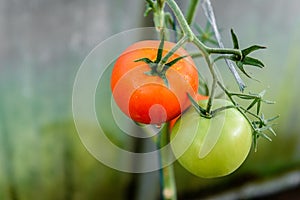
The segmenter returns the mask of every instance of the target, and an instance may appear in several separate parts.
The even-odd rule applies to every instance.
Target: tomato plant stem
[[[274,119],[265,120],[264,117],[259,115],[260,105],[262,101],[263,92],[258,95],[251,95],[232,93],[227,90],[218,79],[214,64],[216,60],[222,59],[229,60],[236,62],[241,71],[247,75],[243,69],[243,65],[252,65],[260,68],[264,66],[262,62],[258,60],[248,56],[248,54],[264,47],[255,45],[242,50],[239,50],[238,39],[232,30],[231,33],[234,47],[231,49],[219,44],[219,48],[208,47],[195,35],[190,26],[193,22],[196,10],[200,0],[191,0],[188,8],[186,18],[177,4],[174,0],[159,0],[155,1],[147,0],[147,2],[152,1],[148,4],[153,7],[153,1],[159,4],[159,9],[154,10],[154,20],[156,28],[163,33],[162,29],[167,27],[165,26],[166,16],[163,10],[166,3],[173,13],[181,29],[179,33],[183,33],[183,36],[177,43],[158,63],[157,72],[165,72],[168,68],[166,63],[168,60],[174,53],[178,49],[187,42],[193,43],[199,50],[202,56],[205,60],[212,76],[212,84],[206,109],[204,111],[206,116],[211,116],[222,110],[234,107],[244,116],[251,126],[253,130],[254,146],[256,145],[256,139],[259,135],[268,139],[268,136],[263,133],[263,131],[268,130],[275,134],[271,126],[266,123]],[[173,167],[174,166],[170,165],[160,170],[161,176],[161,181],[162,199],[176,199],[176,191]],[[211,111],[216,91],[218,85],[226,94],[233,105],[223,107],[217,110]],[[160,137],[158,137],[158,147],[160,148],[169,143],[169,135],[167,130],[163,128],[160,133]],[[228,63],[227,63],[238,83],[242,92],[245,86],[243,82],[236,71],[231,68]],[[241,107],[235,100],[236,96],[241,99],[252,100],[249,106],[246,108]],[[162,167],[164,162],[171,155],[160,152],[160,156],[161,165]],[[256,115],[249,110],[256,105],[257,107]],[[223,54],[214,60],[211,57],[212,54]],[[255,122],[250,120],[255,117]],[[217,33],[217,27],[215,27],[215,33]]]
[[[207,114],[209,114],[212,106],[212,102],[214,98],[215,94],[215,89],[217,85],[217,81],[218,81],[217,77],[213,64],[210,59],[209,54],[206,49],[206,48],[201,41],[197,38],[195,38],[193,42],[199,49],[203,54],[204,59],[205,59],[207,64],[208,64],[209,69],[212,76],[213,81],[212,84],[211,92],[209,98],[206,110]]]
[[[180,9],[174,0],[166,0],[167,3],[175,15],[177,20],[181,27],[183,32],[189,39],[192,42],[197,46],[202,53],[209,67],[209,69],[212,75],[213,80],[210,97],[209,98],[207,106],[207,111],[208,115],[211,109],[212,105],[212,104],[215,94],[215,89],[217,85],[217,77],[211,61],[209,55],[211,50],[212,51],[216,51],[216,49],[212,50],[213,49],[206,46],[195,36],[188,23],[181,11]]]
[[[185,35],[187,35],[189,41],[193,41],[194,35],[194,34],[191,29],[184,16],[181,10],[178,6],[176,2],[173,0],[165,0],[166,2],[169,6],[173,12],[176,17],[181,28],[181,29]]]
[[[173,165],[172,164],[168,166],[167,166],[162,169],[163,177],[164,186],[162,191],[162,195],[164,200],[175,200],[177,199],[176,192],[175,178],[174,173]]]
[[[237,49],[223,48],[214,48],[206,47],[206,51],[207,50],[209,54],[230,54],[238,56],[240,58],[242,57],[242,53],[241,51]]]
[[[218,81],[214,67],[209,56],[211,54],[229,54],[238,56],[238,58],[242,58],[242,54],[241,50],[236,49],[220,48],[212,48],[208,47],[199,40],[195,35],[191,29],[188,22],[191,21],[193,16],[188,16],[188,19],[186,20],[183,14],[178,6],[174,0],[165,0],[173,12],[183,32],[183,34],[187,36],[189,41],[195,44],[199,49],[202,53],[208,65],[210,71],[212,75],[213,80],[211,89],[211,93],[208,101],[207,108],[207,113],[209,113],[211,109],[213,100],[215,95],[215,90]],[[192,0],[191,4],[197,5],[198,4],[197,0]],[[190,12],[195,12],[191,10]],[[188,14],[191,15],[193,14]]]
[[[175,200],[177,199],[176,188],[174,172],[173,165],[171,164],[169,165],[164,167],[160,169],[160,173],[161,179],[160,178],[161,184],[160,182],[161,188],[161,196],[163,200]],[[168,126],[165,124],[160,131],[157,140],[157,148],[159,148],[159,153],[161,167],[165,162],[169,162],[168,161],[172,155],[171,149],[162,152],[160,149],[166,145],[169,144],[170,140],[170,134],[168,130]]]

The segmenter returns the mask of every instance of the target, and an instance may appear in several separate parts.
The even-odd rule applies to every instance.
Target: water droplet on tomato
[[[155,124],[155,127],[158,129],[160,129],[162,125],[163,124]]]

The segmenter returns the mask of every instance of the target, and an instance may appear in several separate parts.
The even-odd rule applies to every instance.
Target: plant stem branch
[[[165,1],[169,6],[173,12],[177,19],[180,26],[184,34],[187,35],[189,41],[193,41],[194,37],[195,37],[194,34],[189,26],[189,25],[186,20],[181,10],[178,6],[177,3],[173,0],[165,0]]]
[[[206,47],[206,51],[207,50],[209,54],[232,54],[238,56],[240,58],[242,58],[242,53],[241,51],[237,49],[223,48],[214,48]]]
[[[204,57],[207,63],[212,76],[213,81],[212,84],[211,92],[209,97],[206,110],[207,114],[209,114],[211,110],[212,106],[212,102],[214,98],[215,94],[215,89],[217,85],[218,80],[217,77],[213,64],[210,59],[209,54],[206,49],[207,49],[205,45],[197,38],[195,38],[193,42],[199,49],[203,53],[203,57]]]
[[[214,98],[215,94],[215,89],[217,85],[217,81],[218,81],[214,68],[209,56],[211,50],[212,51],[216,51],[216,49],[213,49],[206,46],[196,37],[195,36],[188,24],[180,9],[174,0],[166,0],[166,2],[174,13],[178,22],[181,27],[184,34],[188,36],[189,40],[195,44],[203,54],[203,56],[205,59],[209,67],[209,69],[212,75],[213,81],[211,90],[211,94],[209,98],[206,110],[209,115],[212,106],[212,102]]]

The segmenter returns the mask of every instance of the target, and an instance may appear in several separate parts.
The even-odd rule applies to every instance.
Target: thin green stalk
[[[203,54],[198,52],[194,52],[196,53],[189,53],[189,54],[192,58],[196,58],[203,57]]]
[[[189,40],[195,44],[203,54],[204,57],[209,67],[209,69],[212,75],[213,81],[211,90],[211,94],[208,101],[207,108],[207,113],[211,112],[210,111],[212,106],[212,102],[215,95],[215,89],[217,85],[217,77],[212,63],[209,56],[210,51],[209,53],[210,48],[209,48],[202,43],[194,34],[188,24],[180,9],[174,0],[166,0],[167,3],[171,9],[174,13],[178,22],[182,29],[184,34],[188,35]]]
[[[212,72],[213,80],[212,84],[211,95],[209,97],[206,110],[207,113],[210,113],[212,107],[212,103],[215,96],[215,91],[217,84],[217,78],[215,78],[216,74],[214,68],[213,70],[213,65],[211,65],[210,68],[211,74]]]
[[[176,186],[174,172],[173,165],[171,164],[161,169],[160,168],[160,172],[161,180],[160,178],[161,186],[161,196],[163,200],[175,200],[177,199]],[[168,131],[168,126],[164,125],[159,134],[157,143],[157,147],[160,149],[166,145],[170,142],[170,135]],[[171,151],[166,152],[162,153],[160,150],[160,163],[162,166],[164,162],[169,160],[169,159],[172,155]]]
[[[220,88],[224,91],[227,96],[234,105],[236,105],[236,103],[232,97],[232,94],[230,93],[229,92],[221,83],[221,82],[218,81],[218,84]]]
[[[165,1],[169,6],[173,12],[176,17],[181,28],[181,29],[185,35],[187,35],[189,41],[193,41],[193,40],[195,36],[185,18],[180,8],[178,7],[177,3],[173,0],[165,0]]]
[[[191,25],[194,19],[196,12],[198,6],[199,0],[191,0],[189,5],[186,17],[186,20],[189,25]]]
[[[215,94],[215,89],[212,89],[211,96],[209,97],[207,105],[206,112],[209,114],[212,108],[212,104]],[[213,80],[212,88],[215,88],[216,86],[216,81]]]
[[[212,84],[211,92],[208,101],[206,111],[209,114],[211,110],[212,106],[212,102],[215,96],[215,91],[217,84],[218,80],[217,77],[213,64],[210,59],[209,54],[206,49],[206,48],[201,41],[197,38],[195,38],[193,42],[203,53],[203,55],[207,63],[212,76],[213,81]]]
[[[205,49],[209,52],[207,53],[214,54],[232,54],[238,56],[240,57],[238,58],[242,58],[242,53],[241,51],[237,49],[223,48],[212,48],[209,47]]]
[[[180,9],[174,0],[166,0],[166,2],[169,6],[173,12],[176,17],[181,28],[184,34],[188,36],[189,40],[189,41],[195,43],[198,47],[202,47],[200,49],[201,51],[205,51],[208,54],[233,54],[241,57],[242,55],[241,51],[237,49],[221,48],[212,48],[208,47],[195,37],[195,35],[191,29],[188,23]]]
[[[175,179],[173,165],[171,164],[162,169],[163,177],[164,186],[162,191],[162,195],[164,200],[175,200],[177,199],[176,190]]]

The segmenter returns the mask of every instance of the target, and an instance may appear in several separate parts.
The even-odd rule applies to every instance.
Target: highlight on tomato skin
[[[180,115],[191,104],[188,98],[187,93],[195,96],[197,92],[199,83],[198,76],[198,72],[195,64],[187,51],[180,47],[167,61],[168,62],[180,57],[183,57],[166,71],[165,75],[168,82],[168,86],[161,77],[147,74],[151,69],[149,64],[141,61],[137,62],[135,61],[142,58],[146,58],[155,61],[157,57],[158,48],[161,41],[157,40],[145,40],[133,44],[126,49],[117,59],[114,65],[111,77],[111,88],[113,97],[116,103],[123,113],[124,113],[133,120],[140,123],[149,124],[160,124],[171,120]],[[174,47],[175,43],[165,41],[162,53],[163,57]]]

